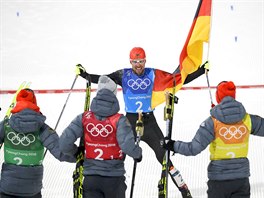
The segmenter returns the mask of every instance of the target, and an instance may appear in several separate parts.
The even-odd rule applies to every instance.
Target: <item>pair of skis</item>
[[[83,135],[81,139],[80,139],[78,151],[77,155],[77,159],[75,169],[73,173],[73,190],[74,198],[82,198],[83,196],[83,178],[84,180],[83,172],[84,154],[84,137]],[[84,111],[88,111],[90,106],[91,88],[91,79],[89,75],[86,79],[86,91],[85,98]]]
[[[173,122],[174,106],[175,102],[176,104],[178,103],[178,99],[175,95],[176,80],[174,74],[173,89],[172,93],[166,92],[165,96],[166,98],[166,104],[164,108],[164,119],[166,122],[166,137],[168,137],[168,139],[171,139],[172,133]],[[164,157],[162,165],[162,168],[161,179],[159,180],[158,187],[159,192],[158,197],[161,198],[168,198],[168,180],[169,172],[171,167],[169,167],[170,157],[170,152],[171,151],[167,150]],[[186,188],[182,189],[181,194],[182,192],[182,197],[186,197],[190,198],[192,197],[188,189],[187,186],[183,180],[179,170],[175,169],[177,168],[172,167],[173,174],[172,175],[174,182],[177,186],[179,188],[181,188],[186,187]]]
[[[171,140],[173,122],[174,104],[178,102],[178,98],[172,94],[167,92],[165,96],[166,98],[166,105],[164,109],[164,119],[166,122],[166,136]],[[159,190],[159,198],[167,198],[168,196],[168,179],[169,171],[170,151],[168,150],[165,155],[163,160],[162,167],[161,180],[160,178],[158,186]]]

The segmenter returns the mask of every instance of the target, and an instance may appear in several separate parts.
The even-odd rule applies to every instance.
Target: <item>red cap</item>
[[[217,103],[220,103],[224,97],[229,96],[234,98],[235,100],[236,94],[236,88],[235,84],[231,81],[223,81],[219,83],[217,87],[216,94],[216,99]]]
[[[37,104],[36,98],[34,93],[33,90],[29,89],[22,89],[17,95],[16,100],[17,102],[21,101],[25,101],[33,103],[33,104]]]
[[[140,47],[134,47],[130,52],[130,58],[131,60],[136,59],[145,59],[146,57],[144,49]]]
[[[26,108],[32,109],[33,110],[37,112],[41,111],[37,105],[37,103],[36,98],[34,93],[33,90],[29,89],[23,89],[17,94],[16,101],[16,105],[12,110],[12,111],[10,112],[15,113],[19,112]]]

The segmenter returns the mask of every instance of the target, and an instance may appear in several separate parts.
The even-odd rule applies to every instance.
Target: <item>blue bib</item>
[[[124,72],[122,80],[123,95],[125,104],[125,111],[131,113],[136,113],[140,111],[145,112],[149,112],[153,111],[151,107],[151,100],[154,81],[154,69],[152,68],[145,68],[144,74],[140,76],[137,75],[133,73],[132,69],[128,69],[124,69]]]

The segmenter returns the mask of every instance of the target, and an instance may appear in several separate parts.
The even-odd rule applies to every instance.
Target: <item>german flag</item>
[[[173,92],[174,82],[176,83],[175,93],[182,88],[183,84],[187,84],[204,73],[204,68],[199,67],[202,63],[203,55],[203,42],[208,42],[209,41],[211,13],[211,6],[212,0],[200,0],[197,9],[193,22],[184,46],[180,55],[180,64],[173,74],[172,74],[156,69],[155,74],[154,86],[152,93],[152,107],[153,109],[157,106],[165,101],[165,92]]]
[[[188,74],[192,73],[198,69],[202,62],[203,54],[203,43],[205,42],[209,42],[210,31],[211,9],[212,0],[200,0],[193,22],[186,41],[182,51],[180,55],[180,67],[182,78],[185,79]]]

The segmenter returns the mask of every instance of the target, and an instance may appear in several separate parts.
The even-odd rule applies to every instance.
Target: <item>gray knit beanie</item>
[[[110,78],[107,76],[104,75],[100,76],[100,77],[98,81],[98,86],[97,91],[101,90],[102,89],[107,89],[111,91],[116,95],[117,93],[117,84]]]

